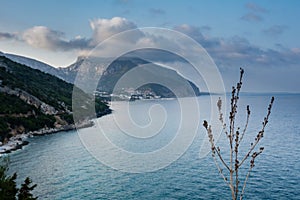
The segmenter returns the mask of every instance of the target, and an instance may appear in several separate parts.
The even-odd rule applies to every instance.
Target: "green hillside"
[[[6,138],[8,138],[15,134],[19,134],[25,132],[38,130],[45,127],[52,128],[54,127],[55,119],[54,115],[47,115],[43,114],[40,110],[33,106],[26,103],[18,98],[17,96],[0,93],[0,142],[4,142]],[[11,132],[13,129],[14,133]]]
[[[30,68],[24,65],[14,62],[10,60],[5,57],[0,57],[0,80],[2,80],[2,85],[7,86],[13,89],[18,88],[24,90],[34,96],[38,97],[42,101],[60,110],[64,110],[60,102],[64,102],[68,109],[71,109],[71,104],[73,85],[66,82],[54,76],[45,73],[35,69]]]
[[[0,141],[5,142],[10,137],[17,134],[38,130],[44,128],[53,128],[73,124],[72,109],[72,99],[73,85],[62,80],[54,76],[12,61],[5,57],[0,56]],[[107,105],[97,100],[95,103],[95,107],[98,117],[110,111]],[[88,95],[81,91],[80,90],[82,98],[93,100]],[[84,105],[84,108],[91,109],[89,105]]]

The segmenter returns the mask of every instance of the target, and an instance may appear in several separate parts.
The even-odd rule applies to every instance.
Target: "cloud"
[[[222,41],[220,38],[214,38],[202,35],[201,27],[192,26],[185,24],[177,26],[176,26],[175,25],[174,30],[175,30],[183,33],[189,36],[195,40],[203,46],[204,48],[209,49],[214,49],[220,46]]]
[[[262,13],[266,13],[267,11],[265,8],[261,7],[258,5],[254,3],[247,3],[245,6],[246,8],[254,12],[260,13],[258,12]]]
[[[173,29],[186,34],[201,44],[208,52],[219,66],[240,66],[244,65],[259,66],[280,66],[295,65],[300,62],[300,53],[299,49],[289,49],[284,47],[273,49],[263,49],[250,43],[246,38],[238,36],[227,38],[213,37],[203,34],[204,30],[210,30],[210,27],[200,27],[183,24],[174,27]],[[36,26],[19,33],[0,33],[0,39],[5,40],[12,39],[24,42],[31,46],[38,48],[47,49],[53,51],[76,51],[82,55],[87,53],[98,45],[102,41],[112,36],[121,32],[138,28],[135,23],[124,18],[116,17],[109,19],[96,19],[90,21],[90,26],[93,32],[90,38],[84,38],[79,36],[71,39],[66,39],[65,34],[59,31],[53,30],[47,27],[41,26]],[[154,35],[145,37],[144,32],[137,30],[132,34],[127,34],[126,38],[118,37],[109,43],[120,47],[129,49],[135,45],[146,44],[155,44],[174,45],[165,37],[155,37]],[[265,34],[277,35],[281,34],[288,27],[282,26],[273,26],[268,29],[264,30]],[[153,54],[148,57],[160,59],[162,54],[159,52],[150,51],[143,54]],[[174,56],[166,56],[163,60],[174,60]]]
[[[164,10],[156,8],[153,8],[149,9],[150,14],[155,15],[164,15],[166,12]]]
[[[281,48],[277,50],[269,49],[265,50],[257,46],[252,44],[245,38],[239,36],[235,36],[228,38],[206,37],[200,32],[200,27],[190,26],[185,24],[180,26],[177,26],[173,29],[184,33],[191,37],[201,44],[208,52],[219,66],[229,66],[227,67],[247,65],[258,67],[266,66],[271,67],[282,67],[290,64],[295,65],[300,62],[300,53],[299,49],[293,49]]]
[[[252,73],[253,83],[255,84],[257,77],[262,70],[267,73],[279,73],[275,76],[280,78],[281,72],[285,73],[285,77],[292,75],[299,74],[300,52],[300,48],[294,48],[290,49],[279,44],[273,49],[264,49],[253,44],[245,38],[240,36],[235,36],[227,38],[217,37],[213,37],[208,34],[203,34],[212,28],[204,26],[192,26],[187,24],[184,24],[173,27],[173,30],[181,32],[191,37],[203,46],[223,73],[228,74],[228,80],[232,81],[231,73],[239,67],[248,65],[247,69]],[[105,49],[100,48],[96,50],[104,50],[108,56],[112,55],[111,52],[118,52],[116,48],[133,49],[142,44],[157,44],[166,45],[172,48],[176,48],[176,44],[166,37],[145,34],[141,31],[137,29],[137,25],[128,19],[117,17],[109,19],[97,19],[89,21],[92,32],[91,36],[87,38],[78,36],[74,38],[68,39],[63,32],[57,31],[44,26],[36,26],[17,33],[12,33],[0,32],[0,40],[16,40],[27,44],[36,48],[46,49],[52,51],[74,51],[79,55],[86,55],[101,42],[110,37],[121,32],[136,29],[132,35],[132,31],[124,37],[120,37],[110,40],[109,44],[110,48],[110,52]],[[158,62],[184,62],[178,56],[171,53],[150,49],[132,53],[132,55],[140,56]],[[263,30],[263,33],[273,36],[277,36],[283,33],[288,27],[281,25],[276,25]],[[299,82],[298,79],[289,79],[289,81],[295,80]]]
[[[63,32],[55,31],[43,26],[36,26],[31,28],[24,31],[21,36],[21,39],[28,44],[36,48],[40,48],[52,50],[69,50],[86,48],[88,45],[88,40],[84,38],[78,37],[75,38],[70,40],[65,40],[64,38],[64,34]]]
[[[233,82],[238,74],[236,74],[238,68],[243,67],[247,73],[247,84],[244,91],[285,91],[292,92],[299,91],[298,84],[299,86],[299,78],[300,48],[294,48],[290,49],[279,44],[276,49],[264,49],[251,43],[245,37],[235,36],[229,38],[211,37],[203,37],[203,35],[199,37],[199,33],[200,27],[189,27],[189,25],[185,25],[183,26],[179,26],[175,29],[182,31],[198,41],[206,50],[219,68],[223,78],[227,91],[230,91]]]
[[[246,21],[253,22],[258,22],[263,21],[263,18],[260,16],[254,13],[247,13],[247,14],[241,17],[241,19]]]
[[[1,32],[0,33],[0,40],[1,40],[16,39],[17,37],[17,35],[13,33]]]
[[[200,29],[202,32],[206,32],[207,30],[207,32],[212,30],[213,29],[209,26],[205,25],[206,26],[201,26]]]
[[[264,33],[267,35],[275,37],[281,35],[288,27],[284,25],[274,25],[268,28],[263,30],[263,34]]]
[[[199,42],[200,42],[204,41],[204,37],[202,33],[201,34],[201,30],[200,27],[192,26],[191,26],[187,24],[181,24],[183,25],[175,26],[173,29],[177,31],[181,32],[191,37],[195,40]]]
[[[247,3],[245,6],[249,12],[241,17],[240,19],[251,22],[259,22],[263,21],[263,16],[262,18],[261,14],[266,13],[267,13],[267,10],[265,8],[261,7],[258,5],[254,3]]]
[[[55,51],[67,51],[76,50],[80,52],[85,52],[89,51],[95,47],[101,42],[110,37],[121,32],[137,28],[136,24],[124,18],[115,17],[110,19],[96,19],[90,21],[90,26],[93,32],[92,36],[89,38],[85,38],[80,36],[70,39],[66,39],[64,33],[59,31],[53,30],[47,27],[43,26],[35,26],[24,31],[19,33],[4,33],[0,32],[0,40],[5,40],[12,39],[22,41],[33,47]],[[136,30],[135,34],[127,38],[121,38],[121,40],[133,43],[137,42],[144,35],[140,32]]]
[[[137,28],[136,24],[124,18],[116,17],[115,17],[111,19],[97,19],[90,21],[90,25],[93,31],[92,41],[93,45],[96,45],[106,39],[112,36],[121,32]],[[126,39],[133,42],[141,37],[143,35],[132,35],[132,37]]]

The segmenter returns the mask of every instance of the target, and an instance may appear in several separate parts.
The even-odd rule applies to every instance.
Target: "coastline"
[[[26,139],[30,137],[41,136],[58,133],[64,131],[69,131],[84,128],[90,127],[94,125],[94,122],[91,120],[85,120],[87,121],[83,121],[78,124],[71,124],[63,126],[59,128],[45,128],[35,131],[31,131],[27,133],[18,134],[18,135],[11,137],[7,143],[2,145],[0,145],[0,156],[4,154],[7,154],[17,150],[22,149],[22,147],[28,145],[29,143]]]

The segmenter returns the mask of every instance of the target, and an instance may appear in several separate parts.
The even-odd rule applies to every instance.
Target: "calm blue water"
[[[10,154],[10,171],[18,173],[20,180],[27,176],[31,177],[34,183],[39,184],[34,193],[41,199],[164,199],[230,199],[229,190],[218,173],[210,154],[204,158],[199,158],[199,152],[202,140],[207,138],[201,125],[203,119],[208,119],[209,103],[210,99],[207,95],[199,98],[201,117],[199,131],[193,143],[181,157],[169,166],[154,172],[142,173],[127,173],[110,168],[97,160],[84,148],[76,131],[65,132],[41,137],[30,138],[30,144],[20,151]],[[273,111],[262,144],[266,148],[261,156],[257,158],[256,165],[247,185],[245,199],[300,199],[300,164],[299,160],[300,146],[300,95],[275,95],[276,99]],[[161,147],[173,137],[173,128],[179,123],[178,118],[174,117],[178,115],[178,103],[174,101],[145,101],[131,103],[130,108],[140,114],[136,114],[138,123],[149,123],[149,117],[143,117],[141,113],[147,113],[144,109],[159,102],[167,111],[173,113],[166,115],[172,120],[167,120],[166,126],[163,130],[165,137],[159,137],[159,142],[151,141],[140,146],[137,141],[127,141],[125,137],[116,136],[114,140],[118,145],[133,151],[145,152]],[[240,106],[242,114],[245,104],[250,104],[252,108],[252,116],[248,134],[245,138],[245,148],[249,144],[259,127],[264,116],[270,96],[258,95],[248,95],[243,97]],[[114,106],[115,112],[111,115],[98,119],[109,127],[111,122],[112,118],[122,114],[125,102],[121,102]],[[112,130],[112,138],[118,130]],[[85,130],[94,131],[93,127]],[[224,144],[222,138],[218,143]],[[131,142],[135,145],[127,145]]]

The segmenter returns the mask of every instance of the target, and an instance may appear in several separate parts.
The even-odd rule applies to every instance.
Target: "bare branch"
[[[212,126],[208,125],[207,121],[204,121],[203,126],[206,128],[210,143],[211,143],[211,148],[214,159],[215,159],[215,154],[216,152],[218,156],[224,166],[230,171],[230,169],[228,165],[227,165],[223,159],[221,153],[220,154],[220,149],[218,146],[216,149],[213,136],[212,132],[211,127]]]
[[[222,126],[222,132],[224,132],[228,138],[228,133],[226,129],[226,123],[224,121],[222,110],[222,101],[220,97],[219,98],[217,102],[217,104],[219,115],[219,121],[221,122]]]
[[[240,200],[242,200],[244,195],[245,190],[247,181],[249,177],[252,170],[252,167],[250,167],[246,176],[243,186],[242,191],[240,196]]]
[[[224,174],[222,169],[218,163],[216,158],[217,157],[213,156],[214,160],[214,162],[220,174],[224,180],[226,184],[230,187],[230,183],[229,183],[227,178]]]
[[[243,130],[240,138],[239,143],[241,142],[247,129],[250,117],[251,112],[250,109],[249,105],[247,105],[247,117],[244,129]]]
[[[222,163],[228,170],[229,172],[230,170],[230,168],[229,167],[224,160],[220,153],[220,148],[218,147],[217,146],[216,151],[218,156]]]
[[[255,152],[252,154],[252,158],[250,162],[249,170],[248,171],[245,179],[244,182],[241,194],[240,195],[240,200],[242,200],[244,195],[245,190],[247,181],[249,177],[251,172],[255,165],[255,158],[263,152],[264,148],[262,146],[259,150],[259,152]]]
[[[235,191],[235,195],[237,198],[238,194],[239,182],[238,173],[239,167],[238,163],[239,165],[238,155],[239,141],[238,143],[239,139],[239,131],[236,131],[235,138],[235,151],[234,149],[235,153],[235,179],[236,177],[235,184],[236,182]]]
[[[272,96],[271,101],[268,107],[268,111],[266,117],[265,117],[263,122],[262,124],[262,128],[259,132],[255,139],[255,141],[251,146],[247,153],[242,160],[239,165],[240,167],[249,156],[256,146],[260,140],[263,136],[265,128],[268,122],[270,114],[271,114],[271,110],[274,102],[274,96],[273,98]]]
[[[255,138],[255,141],[251,145],[248,151],[240,162],[239,157],[239,150],[240,144],[247,130],[251,113],[249,105],[247,105],[247,116],[246,120],[245,125],[242,131],[240,133],[240,127],[235,128],[235,123],[239,98],[244,71],[241,67],[240,72],[240,77],[239,81],[236,86],[237,87],[232,87],[231,100],[230,104],[231,108],[229,115],[229,126],[228,131],[226,125],[222,111],[222,102],[221,98],[218,99],[217,104],[218,109],[219,113],[219,120],[223,127],[222,131],[225,133],[229,141],[230,146],[229,153],[230,158],[228,164],[223,158],[221,152],[220,147],[216,147],[212,131],[211,125],[209,125],[207,121],[204,121],[203,125],[206,129],[211,146],[212,154],[216,167],[226,183],[230,188],[233,200],[237,199],[240,193],[240,199],[242,199],[245,191],[247,181],[254,166],[255,158],[263,152],[264,147],[260,147],[258,152],[254,151],[254,150],[264,134],[265,128],[268,123],[269,118],[274,100],[273,96],[269,105],[267,114],[262,123],[262,127]],[[240,181],[239,169],[244,162],[251,156],[250,164],[241,192],[240,191]],[[229,181],[223,172],[221,165],[223,165],[229,172]]]

